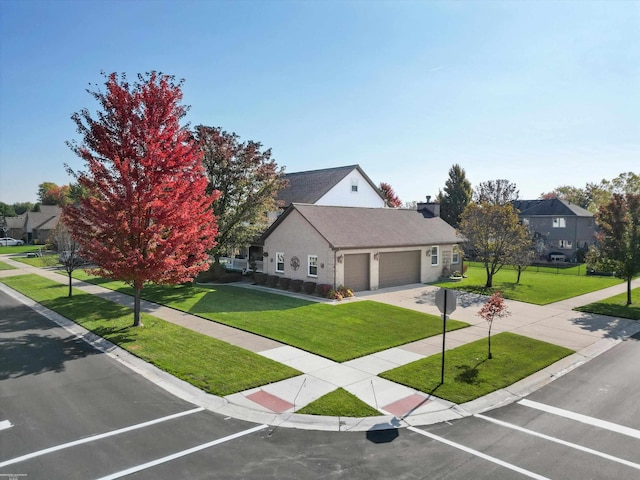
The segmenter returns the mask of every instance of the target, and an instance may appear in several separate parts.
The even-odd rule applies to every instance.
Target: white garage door
[[[354,291],[358,291],[369,290],[370,286],[369,279],[369,254],[365,253],[366,254],[348,254],[344,256],[345,261],[344,272],[344,285],[350,288]]]
[[[412,251],[380,253],[379,258],[379,287],[382,288],[416,283],[420,283],[420,264],[421,258],[419,250]]]

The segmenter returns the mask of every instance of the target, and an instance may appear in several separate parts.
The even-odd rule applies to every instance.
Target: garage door
[[[421,258],[419,250],[413,251],[380,253],[379,258],[379,287],[381,288],[416,283],[420,283],[420,262]]]
[[[369,281],[369,254],[350,254],[345,255],[344,278],[344,285],[355,291],[369,290],[370,286]]]

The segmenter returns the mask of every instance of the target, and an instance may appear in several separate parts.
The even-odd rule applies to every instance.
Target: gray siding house
[[[537,251],[541,258],[550,261],[575,261],[579,250],[584,250],[595,243],[596,226],[594,216],[591,212],[567,201],[555,198],[557,199],[531,200],[517,200],[512,203],[517,211],[521,222],[529,228],[534,234]]]
[[[262,237],[264,247],[263,273],[336,286],[344,285],[356,291],[368,290],[401,285],[432,282],[461,268],[461,256],[458,249],[460,240],[451,226],[427,209],[419,210],[330,206],[292,203]]]

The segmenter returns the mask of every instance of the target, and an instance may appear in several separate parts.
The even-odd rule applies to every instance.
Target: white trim
[[[429,246],[429,251],[430,265],[433,267],[439,266],[440,262],[440,250],[439,246],[431,246],[430,248]],[[433,249],[436,249],[436,255],[435,253],[436,263],[433,263],[434,254],[433,253]]]
[[[285,263],[284,258],[284,252],[276,252],[275,257],[276,255],[275,264],[275,272],[278,273],[284,273]],[[282,269],[280,270],[278,269],[278,265],[279,263],[278,258],[281,254],[282,258]]]
[[[308,255],[307,264],[307,275],[308,277],[317,278],[318,276],[318,270],[319,266],[318,257],[317,255]],[[315,258],[315,262],[316,274],[312,274],[310,271],[311,267],[311,258]]]

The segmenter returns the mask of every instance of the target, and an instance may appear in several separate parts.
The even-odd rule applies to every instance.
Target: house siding
[[[263,271],[267,274],[306,281],[312,281],[317,283],[334,285],[334,253],[327,243],[319,234],[297,211],[293,211],[285,220],[280,227],[273,232],[269,237],[265,239],[264,250],[269,255],[263,259]],[[316,255],[318,259],[318,273],[317,277],[308,276],[307,267],[308,255]],[[283,252],[285,257],[284,272],[276,272],[275,252]],[[295,256],[299,261],[299,266],[296,271],[291,265],[291,259]]]
[[[350,174],[346,176],[317,201],[315,205],[334,206],[345,206],[362,207],[385,208],[385,203],[378,192],[374,190],[366,178],[355,168]],[[358,186],[358,192],[352,192],[352,185],[355,181]]]

